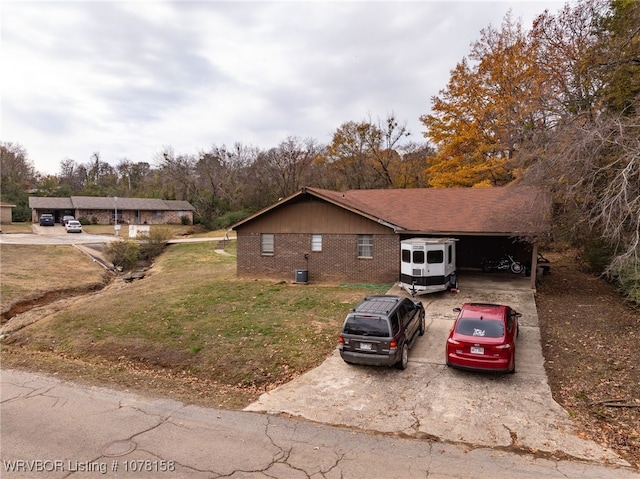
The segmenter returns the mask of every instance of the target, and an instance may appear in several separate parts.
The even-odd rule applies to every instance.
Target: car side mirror
[[[459,312],[457,313],[461,312],[461,308],[460,307],[457,307],[453,308],[454,313],[455,312]]]
[[[522,317],[522,314],[518,312],[516,312],[515,311],[514,316],[518,318]]]

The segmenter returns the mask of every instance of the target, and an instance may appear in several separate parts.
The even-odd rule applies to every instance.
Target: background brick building
[[[193,224],[194,207],[187,201],[166,200],[150,198],[104,197],[74,196],[70,197],[29,197],[29,206],[32,210],[32,220],[35,224],[43,213],[53,214],[57,223],[65,215],[71,215],[78,219],[85,219],[88,223],[99,224],[115,224],[116,213],[118,224],[183,224],[181,223]]]

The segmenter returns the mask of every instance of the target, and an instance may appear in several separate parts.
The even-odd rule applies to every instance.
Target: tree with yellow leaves
[[[476,186],[498,186],[508,184],[519,178],[520,172],[515,156],[525,143],[531,140],[544,120],[537,107],[542,83],[536,67],[535,50],[523,32],[519,21],[514,21],[509,13],[505,18],[500,30],[489,27],[481,31],[481,37],[472,47],[469,59],[465,58],[453,69],[448,86],[432,99],[432,113],[419,118],[427,129],[425,135],[437,146],[437,154],[428,160],[428,174],[430,186],[437,187]]]

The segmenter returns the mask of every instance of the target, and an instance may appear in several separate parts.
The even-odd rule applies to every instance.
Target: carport
[[[470,235],[458,233],[445,236],[457,238],[456,251],[457,268],[459,272],[481,272],[483,259],[491,260],[497,259],[506,254],[512,255],[516,261],[520,262],[526,266],[527,270],[531,272],[531,287],[535,288],[537,276],[536,272],[537,266],[538,246],[535,240],[504,235],[482,235],[474,234]],[[401,239],[407,239],[414,236],[401,235]],[[428,236],[436,236],[432,234]]]
[[[42,214],[52,214],[56,223],[60,222],[63,216],[68,215],[76,216],[74,207],[70,197],[29,197],[29,206],[32,210],[32,222],[37,223]]]

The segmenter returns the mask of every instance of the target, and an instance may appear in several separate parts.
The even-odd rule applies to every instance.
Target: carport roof
[[[72,209],[73,205],[70,197],[33,197],[29,196],[29,207],[35,209]]]
[[[383,224],[399,233],[484,235],[523,236],[544,234],[550,230],[551,204],[549,195],[535,187],[519,186],[483,188],[436,188],[353,190],[341,192],[315,188],[306,188],[233,226],[235,228],[290,201],[294,201],[302,195],[312,195]]]

